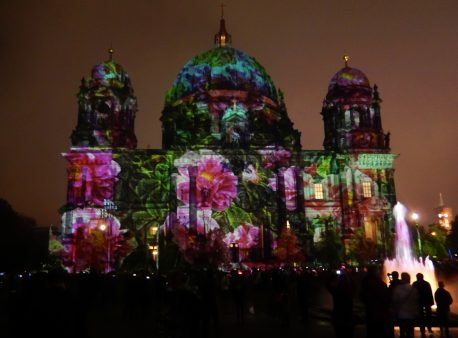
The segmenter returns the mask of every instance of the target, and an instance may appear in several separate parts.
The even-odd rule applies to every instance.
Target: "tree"
[[[317,216],[313,222],[315,227],[321,228],[321,233],[320,240],[315,244],[314,249],[314,255],[316,260],[327,266],[332,267],[338,267],[343,260],[344,251],[342,242],[336,230],[335,220],[330,216]]]
[[[358,228],[355,232],[353,237],[350,242],[349,249],[349,254],[351,259],[363,265],[367,265],[371,260],[377,258],[377,246],[375,242],[366,238],[364,232],[364,228]]]
[[[295,263],[300,263],[304,261],[304,253],[299,246],[298,248],[297,237],[293,230],[289,227],[283,227],[283,228],[277,241],[277,247],[273,253],[280,261],[285,263],[291,265]]]
[[[432,224],[428,226],[428,230],[422,238],[422,251],[424,256],[428,256],[439,259],[448,258],[448,253],[446,245],[446,232],[440,225],[436,224]]]
[[[453,222],[451,222],[451,230],[449,234],[447,236],[447,242],[446,240],[448,247],[453,253],[457,253],[458,251],[458,215],[456,215]]]
[[[0,271],[19,271],[39,267],[41,262],[44,261],[47,255],[47,248],[48,242],[47,229],[38,227],[35,220],[29,217],[24,216],[15,211],[9,203],[5,200],[0,198]]]

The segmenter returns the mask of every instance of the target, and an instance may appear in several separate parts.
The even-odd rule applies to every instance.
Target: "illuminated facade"
[[[77,125],[71,136],[72,144],[71,150],[63,154],[68,163],[68,200],[62,209],[62,242],[64,249],[59,253],[70,271],[81,271],[90,267],[99,271],[110,271],[135,261],[132,257],[151,257],[167,264],[168,256],[176,254],[190,264],[217,264],[234,257],[241,260],[265,260],[271,258],[281,232],[289,223],[305,252],[322,239],[323,229],[332,228],[340,237],[348,250],[350,241],[359,234],[376,245],[381,256],[387,253],[393,225],[392,214],[395,199],[393,159],[397,156],[390,153],[389,134],[383,133],[380,110],[380,98],[376,86],[371,87],[365,74],[347,64],[332,77],[322,108],[325,134],[323,150],[301,150],[300,135],[288,116],[281,92],[277,90],[264,68],[254,58],[230,46],[231,39],[221,18],[220,32],[215,35],[215,47],[185,63],[167,94],[161,118],[163,135],[163,149],[137,149],[134,128],[136,101],[128,74],[111,59],[94,67],[90,77],[83,80],[78,95],[79,112]]]

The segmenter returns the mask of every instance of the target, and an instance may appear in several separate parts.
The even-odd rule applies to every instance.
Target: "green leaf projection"
[[[389,235],[393,225],[392,208],[395,200],[393,160],[396,156],[389,153],[389,135],[381,129],[380,100],[377,88],[372,89],[366,76],[358,70],[346,66],[333,77],[323,104],[322,112],[325,130],[324,150],[303,150],[300,143],[301,136],[288,116],[283,93],[277,90],[266,70],[253,58],[217,39],[220,44],[193,58],[184,65],[166,96],[161,118],[163,134],[162,149],[136,149],[137,141],[134,132],[136,101],[128,74],[111,59],[95,66],[90,77],[83,80],[78,95],[78,123],[72,134],[72,148],[63,154],[68,164],[68,183],[67,200],[62,209],[62,226],[61,245],[54,239],[52,250],[71,272],[94,270],[103,272],[141,267],[168,269],[183,265],[216,266],[235,260],[247,262],[276,260],[285,263],[328,260],[327,264],[335,264],[343,257],[360,257],[354,251],[360,248],[347,239],[370,240],[378,250],[369,255],[378,255],[389,247]]]

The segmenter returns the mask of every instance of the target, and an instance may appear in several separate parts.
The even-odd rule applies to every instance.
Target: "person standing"
[[[389,299],[391,307],[391,324],[389,337],[394,338],[395,336],[394,327],[398,325],[399,325],[399,321],[396,315],[396,311],[393,310],[393,303],[392,305],[393,293],[394,289],[399,285],[403,283],[401,281],[399,278],[399,272],[395,270],[388,274],[390,280],[388,288],[389,292]]]
[[[353,291],[348,274],[339,271],[340,275],[335,275],[330,278],[327,283],[327,287],[332,296],[333,302],[332,317],[332,321],[336,338],[353,338],[354,330],[353,301]]]
[[[440,325],[441,337],[445,336],[446,338],[450,337],[448,325],[448,321],[450,309],[450,305],[454,302],[449,292],[445,290],[443,281],[439,281],[438,288],[435,292],[434,297],[437,307],[437,317]]]
[[[433,295],[430,283],[424,280],[424,277],[422,273],[417,273],[416,278],[417,280],[411,285],[418,290],[419,300],[419,315],[420,313],[419,324],[422,337],[425,337],[425,326],[427,326],[429,333],[432,333],[431,322],[431,307],[434,303]]]
[[[417,289],[410,285],[410,275],[405,272],[401,272],[401,284],[395,287],[393,291],[392,300],[394,309],[399,322],[400,334],[400,338],[414,338],[414,325],[415,321],[418,317],[419,308],[418,295]]]
[[[367,338],[388,338],[393,337],[390,306],[390,294],[386,284],[380,277],[378,268],[374,266],[369,266],[367,275],[363,278],[361,286],[361,293],[360,295],[365,307],[366,328]]]

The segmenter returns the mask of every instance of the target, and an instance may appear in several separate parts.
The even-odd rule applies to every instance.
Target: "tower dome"
[[[124,70],[122,66],[116,63],[110,58],[110,59],[101,63],[97,64],[92,68],[91,75],[91,80],[90,85],[93,87],[99,86],[110,87],[122,87],[128,75]]]
[[[347,65],[338,71],[332,78],[329,84],[327,95],[325,99],[327,103],[340,104],[346,104],[350,105],[357,104],[371,104],[372,90],[367,76],[360,70]]]
[[[112,56],[113,50],[109,50],[110,56],[108,60],[93,66],[90,77],[82,79],[80,89],[77,95],[79,108],[77,125],[71,136],[72,146],[77,147],[113,147],[136,148],[137,140],[134,131],[134,122],[137,109],[137,103],[136,98],[133,94],[133,89],[128,74],[124,70],[122,66],[114,62]]]

